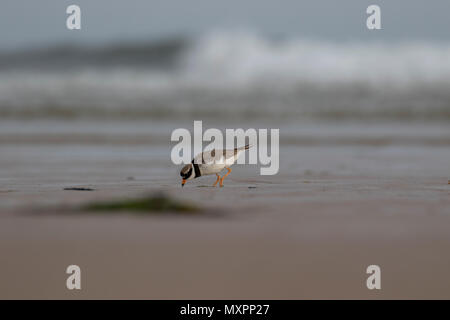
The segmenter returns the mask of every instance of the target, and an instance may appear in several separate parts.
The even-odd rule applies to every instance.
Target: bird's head
[[[194,178],[195,176],[194,170],[192,164],[186,164],[181,170],[180,175],[182,178],[182,185],[183,187],[187,180],[190,180]]]

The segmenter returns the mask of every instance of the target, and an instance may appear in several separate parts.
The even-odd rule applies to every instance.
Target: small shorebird
[[[182,187],[189,180],[207,175],[216,174],[217,179],[213,185],[215,187],[219,181],[220,187],[223,187],[223,181],[232,171],[230,167],[234,164],[242,152],[249,149],[251,145],[245,145],[247,146],[228,150],[215,149],[203,152],[195,156],[191,163],[184,166],[181,171],[180,174],[182,178]],[[229,171],[221,178],[219,174],[225,168]]]

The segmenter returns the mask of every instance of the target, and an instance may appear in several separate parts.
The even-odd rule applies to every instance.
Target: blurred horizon
[[[61,1],[43,0],[34,3],[24,0],[4,0],[0,14],[0,52],[63,46],[90,47],[101,47],[123,43],[151,43],[176,38],[193,38],[216,31],[245,30],[268,37],[279,38],[303,38],[324,41],[357,42],[399,42],[421,41],[450,43],[450,24],[447,15],[450,10],[450,2],[442,0],[433,1],[433,6],[420,0],[396,1],[379,0],[375,2],[366,0],[348,0],[336,2],[332,0],[308,1],[286,0],[281,3],[267,0],[230,0],[225,3],[206,0],[193,0],[188,2],[153,0],[148,1],[138,0],[123,1],[117,0],[99,0],[94,2],[86,0],[71,1],[65,0]],[[365,22],[367,17],[366,8],[373,3],[381,7],[382,30],[372,31],[366,29]],[[81,7],[82,30],[66,30],[65,22],[67,17],[65,9],[73,3]]]

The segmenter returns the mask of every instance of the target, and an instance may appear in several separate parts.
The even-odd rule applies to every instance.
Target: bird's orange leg
[[[213,187],[215,187],[219,181],[220,179],[220,175],[216,173],[217,179],[213,185]]]
[[[227,168],[228,172],[220,179],[220,187],[223,187],[223,181],[231,172],[232,171],[231,168]]]

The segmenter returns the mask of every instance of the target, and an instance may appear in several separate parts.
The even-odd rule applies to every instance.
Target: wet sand
[[[448,164],[450,153],[448,146],[348,145],[281,145],[281,172],[275,176],[259,176],[258,166],[236,166],[222,188],[206,187],[214,182],[214,177],[199,179],[181,189],[177,168],[166,161],[171,147],[163,144],[129,146],[120,144],[93,142],[87,144],[74,141],[65,144],[42,141],[36,144],[3,141],[0,146],[0,253],[1,259],[0,298],[44,298],[236,299],[417,298],[450,298],[450,192]],[[200,204],[206,213],[192,216],[180,214],[82,213],[69,209],[92,201],[128,198],[161,191],[177,199]],[[71,264],[80,265],[82,272],[82,291],[68,291],[65,286],[65,268]],[[366,285],[366,267],[372,264],[380,265],[382,274],[382,290],[367,290]],[[89,187],[95,191],[68,191],[64,187]]]

